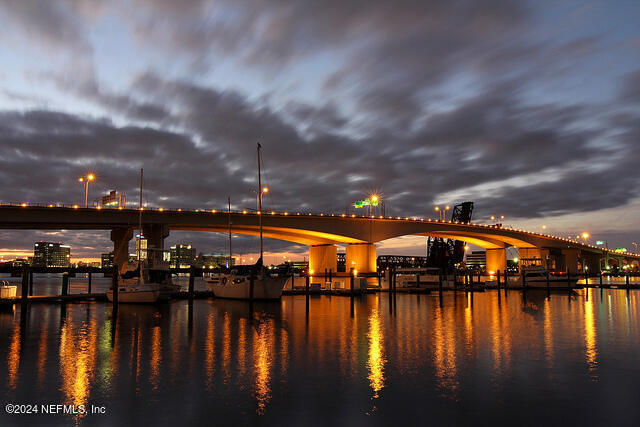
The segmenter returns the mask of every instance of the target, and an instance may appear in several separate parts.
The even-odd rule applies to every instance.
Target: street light
[[[450,209],[450,207],[451,206],[447,205],[442,209],[438,206],[435,207],[435,211],[439,213],[439,218],[440,220],[444,220],[446,217],[446,211]]]
[[[83,190],[84,207],[87,208],[88,206],[88,188],[89,182],[94,181],[96,176],[92,173],[90,173],[85,176],[79,178],[78,181],[79,182],[83,183],[84,191]]]

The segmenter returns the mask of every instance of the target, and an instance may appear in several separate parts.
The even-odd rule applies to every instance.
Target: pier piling
[[[28,266],[24,263],[22,267],[21,297],[21,301],[24,306],[27,303],[28,297]]]
[[[195,270],[194,266],[190,266],[189,274],[188,291],[188,295],[189,301],[192,301],[194,296],[194,288],[195,274]],[[251,287],[250,298],[254,297],[253,296],[253,272],[252,272],[250,280],[251,280],[250,289]]]
[[[33,296],[33,271],[30,267],[28,268],[29,274],[29,291],[28,295],[31,296]]]
[[[62,286],[61,295],[63,295],[63,296],[68,294],[69,274],[68,272],[64,272],[62,275]]]
[[[92,273],[90,270],[88,273],[88,284],[87,293],[90,294],[92,293]]]
[[[114,306],[117,306],[118,302],[118,271],[117,264],[113,266],[112,278],[113,298],[113,302]]]
[[[499,292],[500,288],[500,274],[501,276],[500,270],[498,270],[496,271],[497,285],[497,289]]]

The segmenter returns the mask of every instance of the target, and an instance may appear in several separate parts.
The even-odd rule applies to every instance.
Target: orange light
[[[180,208],[177,210],[180,212],[182,212],[182,209]]]
[[[74,209],[78,209],[78,205],[76,204],[74,205],[73,206]]]
[[[263,193],[267,193],[269,192],[269,188],[267,187],[263,187]]]
[[[216,209],[214,209],[210,212],[215,213],[217,212]]]
[[[157,209],[161,212],[162,212],[165,210],[162,208]]]
[[[84,182],[84,177],[83,179],[82,177],[78,179],[78,182]]]
[[[20,205],[23,207],[27,207],[27,203],[24,203],[24,202]]]
[[[96,177],[92,174],[89,174],[87,177],[87,178],[89,181],[93,181],[95,178]]]
[[[245,210],[242,211],[243,214],[247,214],[247,211]]]
[[[98,205],[97,207],[96,205],[96,209],[98,210],[101,210],[102,208],[102,207]]]

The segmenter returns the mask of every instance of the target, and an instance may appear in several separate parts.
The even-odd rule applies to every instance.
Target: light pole
[[[632,244],[635,248],[635,253],[638,253],[638,242],[632,242]]]
[[[439,216],[439,220],[441,220],[442,221],[446,219],[446,211],[447,211],[451,208],[449,207],[451,206],[447,205],[442,209],[438,206],[435,207],[435,211],[438,212]]]
[[[78,181],[79,182],[83,183],[84,191],[83,190],[84,207],[87,208],[88,206],[88,190],[89,182],[95,180],[95,175],[91,173],[79,178]]]

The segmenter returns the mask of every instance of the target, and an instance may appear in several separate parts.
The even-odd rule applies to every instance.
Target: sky
[[[616,248],[640,239],[640,1],[526,1],[298,0],[294,2],[255,0],[24,1],[8,0],[0,3],[0,201],[79,204],[83,189],[77,178],[93,171],[98,179],[89,186],[91,201],[115,188],[134,202],[137,196],[139,168],[144,168],[146,206],[221,209],[229,196],[235,209],[255,208],[257,142],[263,146],[263,180],[271,189],[264,202],[266,210],[339,213],[374,191],[383,195],[387,215],[436,217],[434,206],[474,201],[477,222],[490,222],[490,215],[505,215],[504,224],[566,236],[586,232]],[[29,253],[37,240],[62,241],[72,246],[72,257],[95,257],[112,246],[107,232],[1,230],[0,254]],[[192,243],[199,252],[226,252],[226,236],[212,233],[173,232],[166,243]],[[425,238],[408,237],[380,243],[378,253],[424,254]],[[274,259],[306,256],[306,247],[272,239],[265,246]],[[236,236],[234,245],[242,255],[256,253],[256,238]]]

